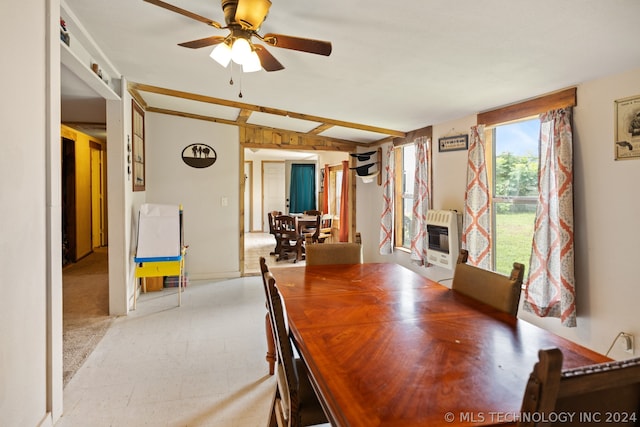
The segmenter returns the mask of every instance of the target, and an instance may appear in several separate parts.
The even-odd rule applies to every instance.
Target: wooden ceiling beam
[[[283,110],[239,102],[181,91],[134,82],[130,82],[128,87],[130,91],[147,92],[197,101],[225,106],[242,110],[254,111],[315,122],[376,133],[401,138],[406,136],[405,132],[373,126],[338,120]]]
[[[234,120],[225,119],[213,117],[154,107],[148,107],[145,111],[150,112],[170,115],[224,124],[238,126],[243,128],[259,130],[259,131],[278,134],[284,134],[300,138],[303,143],[297,146],[298,149],[317,150],[331,150],[339,147],[341,151],[346,147],[354,152],[357,147],[365,147],[369,146],[368,144],[334,138],[322,137],[299,132],[274,128],[251,124],[241,124]],[[324,144],[317,144],[322,140]]]
[[[335,126],[332,124],[324,123],[309,131],[308,133],[311,134],[317,135]]]
[[[242,108],[244,109],[241,109],[237,117],[236,121],[239,123],[247,123],[247,122],[249,118],[252,113],[253,112],[249,110]]]
[[[146,110],[148,106],[146,102],[143,98],[138,90],[134,88],[129,88],[129,91],[132,97],[142,108]]]

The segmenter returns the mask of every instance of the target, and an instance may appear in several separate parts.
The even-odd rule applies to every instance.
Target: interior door
[[[291,172],[293,164],[304,164],[317,165],[317,160],[285,160],[285,190],[286,200],[287,212],[289,212],[291,197],[290,191],[291,187]],[[312,209],[315,209],[317,205],[317,197],[316,190],[318,187],[318,177],[316,176],[315,181],[316,181],[312,191],[314,192],[314,197],[316,201]],[[317,174],[314,172],[315,175]]]
[[[292,163],[291,168],[288,204],[291,213],[301,213],[308,210],[316,210],[317,206],[316,201],[316,177],[315,164],[308,164]]]
[[[262,161],[262,168],[263,198],[262,227],[263,231],[268,231],[268,222],[267,213],[271,211],[279,211],[286,212],[285,195],[285,163],[281,161]]]
[[[92,228],[92,248],[97,248],[105,245],[105,234],[104,225],[105,221],[104,208],[104,204],[103,165],[103,153],[101,145],[90,142],[91,180],[91,206]]]

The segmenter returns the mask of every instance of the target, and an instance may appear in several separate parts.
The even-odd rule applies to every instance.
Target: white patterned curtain
[[[416,158],[414,180],[412,217],[411,226],[411,253],[410,257],[413,262],[419,265],[423,265],[427,264],[427,248],[428,242],[426,224],[427,213],[429,209],[430,192],[428,155],[430,139],[426,137],[419,137],[414,141]]]
[[[393,145],[390,144],[386,154],[386,164],[383,170],[383,208],[381,218],[379,244],[379,253],[383,255],[392,254],[394,241],[393,231],[394,219],[394,167],[395,161]]]
[[[467,174],[467,184],[465,192],[465,203],[463,219],[462,247],[469,252],[468,263],[488,270],[492,269],[491,255],[490,200],[485,157],[485,146],[484,125],[472,126],[470,132],[470,140],[468,153]]]
[[[529,273],[526,284],[523,309],[540,317],[559,317],[563,326],[576,327],[574,260],[573,184],[573,151],[572,147],[571,108],[547,112],[541,115],[540,142],[539,192]]]

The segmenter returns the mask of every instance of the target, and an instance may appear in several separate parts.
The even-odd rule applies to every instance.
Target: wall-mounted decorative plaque
[[[194,168],[205,168],[214,164],[217,159],[217,155],[215,151],[210,145],[196,143],[195,144],[191,144],[184,148],[181,155],[185,164]]]
[[[468,150],[468,134],[463,134],[461,135],[451,136],[439,138],[439,152],[443,152],[464,150]]]
[[[640,158],[640,95],[632,97],[618,100],[615,101],[615,135],[614,140],[615,160],[628,159],[636,159]]]

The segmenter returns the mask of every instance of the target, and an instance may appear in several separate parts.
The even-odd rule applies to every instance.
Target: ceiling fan
[[[212,58],[222,65],[226,67],[231,60],[242,65],[244,72],[256,71],[263,68],[267,71],[277,71],[285,68],[263,45],[252,43],[251,38],[255,38],[270,46],[329,56],[332,49],[331,42],[271,33],[261,35],[257,32],[266,18],[271,4],[271,0],[221,0],[226,26],[210,19],[170,4],[160,0],[144,0],[144,1],[209,25],[217,29],[229,29],[229,34],[225,36],[213,36],[178,44],[181,46],[194,49],[216,45],[211,54]]]

